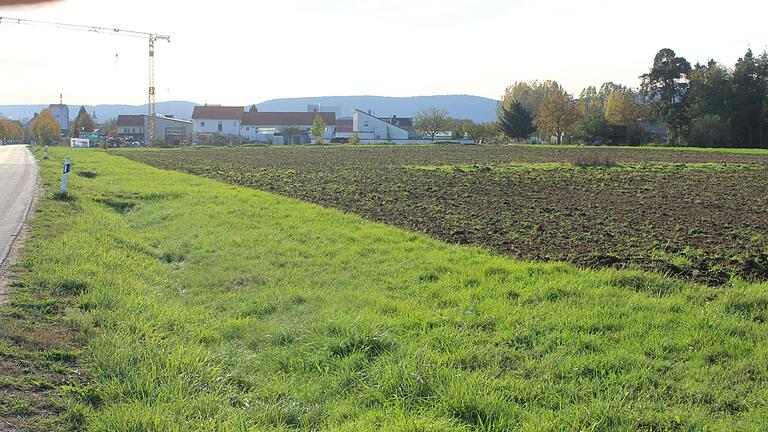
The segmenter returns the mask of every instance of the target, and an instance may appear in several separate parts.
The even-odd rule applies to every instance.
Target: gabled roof
[[[369,119],[377,121],[383,123],[391,125],[387,127],[398,129],[404,132],[408,132],[407,130],[402,127],[398,126],[392,124],[391,121],[387,121],[387,119],[382,119],[373,115],[358,109],[354,109],[353,114],[353,115],[357,114],[358,116],[361,115],[368,117]]]
[[[408,129],[409,128],[413,128],[413,122],[412,118],[402,118],[393,116],[388,118],[378,118],[381,120],[391,124],[400,128]]]
[[[313,124],[315,117],[319,115],[323,120],[327,126],[332,126],[336,124],[336,114],[332,112],[321,112],[317,113],[313,112],[244,112],[242,118],[242,124],[249,126],[310,126]]]
[[[116,126],[119,127],[133,126],[144,127],[144,115],[118,115]]]
[[[221,106],[205,105],[203,106],[195,106],[192,115],[192,119],[211,120],[239,120],[242,118],[244,111],[244,107],[240,106]]]
[[[159,120],[174,122],[188,124],[192,124],[193,122],[192,121],[175,118],[171,116],[157,116],[156,118]]]

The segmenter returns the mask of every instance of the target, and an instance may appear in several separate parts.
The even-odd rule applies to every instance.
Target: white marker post
[[[48,159],[48,145],[45,145],[44,152],[44,159]]]
[[[63,174],[61,182],[61,188],[60,193],[65,195],[67,187],[67,182],[68,174],[70,173],[71,169],[71,159],[69,158],[65,158],[64,161],[64,167]]]

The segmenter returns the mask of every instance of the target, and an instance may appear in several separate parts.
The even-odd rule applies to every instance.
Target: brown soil
[[[362,215],[366,218],[425,233],[448,242],[478,245],[521,259],[566,261],[589,267],[630,267],[659,271],[714,285],[725,283],[734,275],[751,280],[768,280],[768,155],[619,148],[565,148],[501,146],[449,146],[371,147],[208,149],[120,153],[128,157],[167,169],[174,169],[273,192]],[[576,167],[591,159],[611,162],[615,167]],[[438,169],[422,169],[417,166],[449,166]],[[535,165],[554,162],[561,165]]]

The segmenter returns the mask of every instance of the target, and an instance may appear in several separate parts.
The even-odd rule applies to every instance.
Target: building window
[[[234,127],[237,127],[238,126],[237,121],[234,121],[233,124]]]
[[[204,128],[205,126],[205,122],[203,121],[200,122],[200,127]]]
[[[366,119],[366,121],[364,121],[364,127],[369,127],[369,123]]]
[[[218,122],[218,131],[219,133],[223,132],[223,126],[222,122]]]
[[[246,131],[250,131],[250,127],[246,127],[246,129],[245,127]]]

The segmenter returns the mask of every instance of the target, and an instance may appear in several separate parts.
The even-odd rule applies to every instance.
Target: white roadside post
[[[44,159],[48,159],[48,145],[45,145],[44,152]]]
[[[68,175],[71,170],[71,159],[69,158],[65,158],[64,161],[64,168],[61,183],[61,187],[60,191],[61,195],[66,193],[67,185],[67,181]]]

